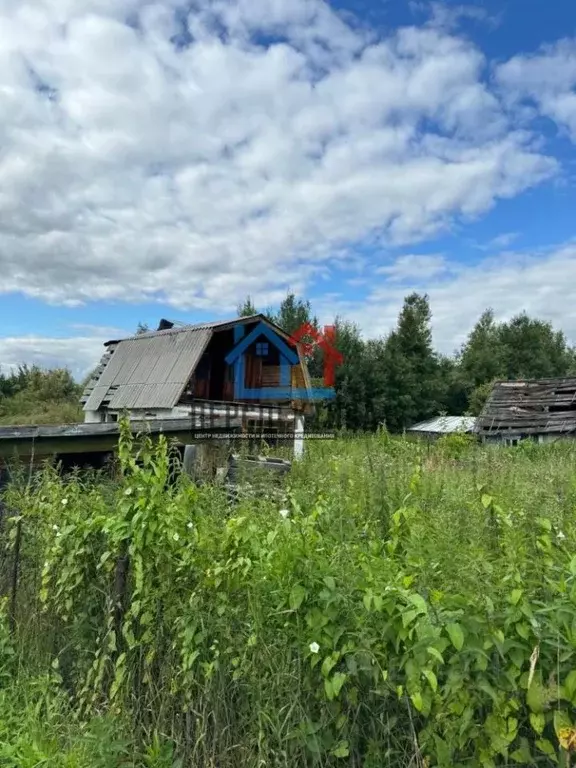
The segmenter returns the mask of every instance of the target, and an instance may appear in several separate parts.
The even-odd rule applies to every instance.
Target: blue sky
[[[319,318],[327,323],[337,314],[357,322],[366,336],[385,334],[392,328],[405,295],[414,290],[429,293],[435,343],[445,353],[458,348],[482,311],[490,306],[502,320],[524,310],[555,323],[576,344],[576,245],[574,219],[576,196],[576,10],[570,0],[491,0],[467,4],[453,2],[341,0],[5,0],[0,9],[0,246],[2,320],[0,365],[7,367],[23,362],[69,366],[79,377],[98,360],[105,339],[132,332],[140,320],[154,326],[161,316],[192,321],[230,316],[248,293],[260,308],[276,305],[288,289],[310,299]]]

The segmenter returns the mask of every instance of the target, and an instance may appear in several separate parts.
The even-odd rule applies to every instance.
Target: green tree
[[[338,366],[335,373],[335,399],[328,404],[331,425],[338,428],[344,428],[350,430],[363,430],[366,426],[366,383],[364,373],[366,360],[365,349],[358,326],[341,318],[337,317],[334,322],[335,332],[334,345],[343,356],[342,365]]]
[[[550,323],[530,318],[524,313],[513,318],[509,323],[501,325],[499,329],[500,340],[505,350],[503,372],[505,378],[548,378],[565,376],[571,369],[574,357],[567,344],[564,334],[560,331],[555,331]]]
[[[472,392],[469,399],[469,411],[472,415],[476,416],[480,414],[491,392],[494,385],[494,381],[489,381],[477,386]]]
[[[483,313],[469,335],[460,352],[459,361],[465,385],[469,394],[477,387],[504,375],[506,350],[502,339],[500,326],[495,322],[493,310],[488,308]]]
[[[438,413],[442,400],[440,369],[438,357],[432,348],[431,317],[428,297],[414,293],[406,297],[398,319],[397,327],[388,336],[382,354],[382,363],[386,426],[391,431],[399,431],[418,421],[428,418]]]
[[[238,317],[248,317],[253,315],[258,314],[258,311],[255,305],[254,305],[250,296],[248,296],[243,303],[239,304],[237,308],[237,313]]]
[[[468,412],[469,408],[469,392],[465,375],[457,359],[453,357],[439,355],[438,384],[440,406],[440,410],[445,413],[451,415],[462,415]]]
[[[292,334],[304,325],[308,323],[317,328],[318,324],[317,318],[312,316],[310,301],[299,299],[293,293],[289,293],[281,303],[278,312],[270,318],[288,334]]]
[[[317,318],[312,313],[310,302],[296,297],[294,293],[289,293],[281,303],[277,312],[267,313],[268,318],[291,336],[303,326],[307,324],[316,329],[319,327]],[[312,352],[306,359],[310,376],[314,379],[322,378],[323,364],[321,351],[316,345]],[[306,335],[302,338],[302,342],[313,342],[313,338]]]
[[[495,381],[499,379],[550,378],[565,376],[574,371],[574,351],[569,347],[563,333],[555,330],[550,323],[528,317],[526,312],[516,316],[509,321],[499,324],[495,322],[493,311],[489,308],[481,316],[461,350],[458,359],[461,383],[465,391],[469,410],[475,414],[479,413]]]

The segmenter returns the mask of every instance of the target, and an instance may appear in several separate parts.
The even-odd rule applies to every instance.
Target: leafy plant
[[[232,505],[218,485],[193,486],[186,478],[171,479],[171,449],[165,440],[134,439],[124,423],[119,448],[120,475],[115,482],[76,474],[63,479],[49,467],[30,482],[12,486],[4,501],[14,511],[3,531],[2,584],[13,586],[16,529],[21,531],[13,633],[6,603],[0,626],[0,756],[8,765],[101,766],[314,766],[431,766],[568,765],[576,744],[576,595],[574,447],[568,444],[505,450],[479,447],[457,436],[430,446],[386,435],[310,443],[306,459],[295,465],[281,499],[265,489]]]

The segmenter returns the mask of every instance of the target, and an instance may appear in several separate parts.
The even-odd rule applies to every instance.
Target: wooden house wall
[[[180,401],[183,405],[194,400],[207,400],[231,402],[235,400],[234,393],[234,385],[235,365],[230,366],[225,363],[225,357],[235,345],[232,330],[215,334],[206,351]],[[281,364],[279,351],[270,343],[268,356],[256,355],[256,343],[247,350],[244,359],[244,386],[249,389],[281,387]],[[306,381],[301,365],[291,366],[291,387],[306,388]],[[250,402],[271,403],[270,398],[256,399],[251,398]],[[288,398],[279,398],[277,402],[289,402]]]

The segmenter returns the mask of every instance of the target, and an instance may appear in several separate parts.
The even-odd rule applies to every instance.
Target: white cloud
[[[350,26],[321,0],[197,0],[192,4],[173,0],[145,3],[140,0],[5,0],[0,5],[0,215],[1,292],[17,291],[53,303],[75,304],[92,301],[162,301],[175,307],[229,311],[246,295],[276,297],[289,285],[304,286],[333,256],[369,237],[385,244],[418,242],[447,225],[454,217],[478,217],[502,197],[512,197],[556,172],[556,163],[533,145],[530,134],[513,130],[503,106],[484,80],[484,56],[469,42],[442,28],[403,28],[384,40]]]
[[[87,375],[94,367],[105,351],[103,343],[110,338],[109,329],[104,328],[100,333],[95,326],[92,334],[75,336],[59,337],[50,337],[39,334],[33,334],[17,337],[0,337],[0,370],[6,373],[25,363],[29,365],[35,364],[43,368],[68,367],[76,378],[81,379]],[[124,332],[120,335],[128,335]]]
[[[376,269],[376,274],[382,274],[387,276],[390,281],[398,282],[416,278],[424,279],[431,278],[446,272],[448,264],[446,258],[440,254],[405,254],[400,257],[393,263],[389,265],[380,267]]]
[[[418,256],[410,254],[399,257],[385,276],[373,275],[368,282],[355,281],[357,286],[367,287],[363,299],[345,300],[340,293],[327,293],[312,301],[313,309],[322,324],[332,323],[336,315],[357,323],[366,338],[384,336],[394,327],[405,296],[414,291],[428,294],[431,306],[434,343],[446,355],[458,349],[483,311],[492,306],[498,321],[507,320],[524,311],[533,317],[549,321],[557,328],[563,330],[571,343],[576,344],[576,308],[572,290],[576,282],[576,243],[569,243],[552,249],[526,253],[498,252],[473,265],[462,265],[434,255]],[[130,331],[96,326],[80,326],[81,335],[62,338],[35,336],[0,338],[0,364],[5,367],[25,362],[46,366],[67,365],[80,379],[98,362],[104,350],[103,344],[107,339],[128,336]]]
[[[571,136],[572,140],[576,142],[576,39],[566,39],[551,45],[544,46],[537,54],[516,56],[498,68],[497,73],[498,80],[513,101],[535,105],[539,113],[552,119]]]
[[[500,22],[500,15],[490,15],[487,10],[479,5],[461,4],[457,5],[434,1],[428,2],[423,2],[417,0],[408,3],[414,14],[426,14],[430,17],[428,23],[429,26],[451,30],[457,29],[462,20],[466,19],[486,24],[493,28],[498,26]]]
[[[510,232],[506,233],[502,233],[486,243],[479,243],[474,245],[479,249],[485,251],[496,251],[507,247],[517,240],[520,235],[518,232]]]
[[[367,337],[385,335],[394,327],[405,296],[414,291],[428,294],[431,306],[434,341],[438,349],[448,354],[459,348],[483,311],[491,306],[498,320],[505,321],[524,311],[529,315],[552,323],[555,327],[564,331],[571,343],[576,344],[576,310],[573,287],[576,283],[576,243],[569,243],[554,249],[532,253],[503,253],[486,258],[472,266],[447,262],[444,276],[423,273],[400,285],[391,281],[384,281],[377,285],[372,284],[372,289],[361,302],[330,302],[319,307],[319,316],[322,322],[328,322],[339,311],[343,316],[358,323]],[[402,256],[397,262],[399,273],[403,270]]]

